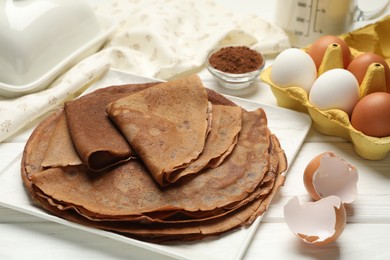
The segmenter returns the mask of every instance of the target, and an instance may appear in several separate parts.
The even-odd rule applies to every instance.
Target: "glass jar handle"
[[[375,4],[374,5],[372,0],[358,0],[357,3],[357,12],[356,21],[363,21],[372,19],[378,17],[387,7],[390,1],[390,0],[375,0]]]

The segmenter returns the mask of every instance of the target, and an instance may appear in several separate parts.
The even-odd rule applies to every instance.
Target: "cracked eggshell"
[[[357,169],[342,158],[331,152],[325,152],[313,158],[309,163],[305,169],[303,179],[305,187],[311,197],[316,200],[332,195],[338,196],[342,201],[344,203],[350,203],[354,201],[357,195],[357,190],[358,174]]]
[[[298,238],[307,243],[317,245],[322,245],[330,243],[336,240],[342,233],[346,224],[346,211],[342,202],[338,196],[329,196],[315,202],[309,202],[302,205],[297,197],[294,197],[288,201],[284,208],[284,215],[285,221],[289,228]]]

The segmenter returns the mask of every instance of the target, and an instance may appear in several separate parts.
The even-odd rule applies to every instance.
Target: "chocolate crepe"
[[[72,167],[55,167],[34,174],[31,178],[36,187],[49,197],[67,204],[82,208],[99,215],[121,217],[140,215],[144,213],[167,210],[196,211],[206,211],[227,206],[234,202],[243,200],[258,187],[268,169],[269,152],[269,133],[266,124],[262,124],[262,116],[266,115],[261,109],[253,112],[244,112],[242,129],[236,146],[231,155],[220,167],[207,170],[195,178],[188,179],[176,185],[161,190],[139,160],[131,160],[98,175],[94,175],[85,169]]]
[[[186,176],[164,188],[159,187],[140,159],[126,161],[97,173],[93,173],[86,165],[80,165],[61,167],[43,167],[42,164],[52,136],[63,117],[64,112],[60,110],[41,123],[34,131],[25,147],[22,162],[22,177],[27,190],[36,203],[52,213],[69,220],[85,225],[112,231],[139,239],[156,242],[175,240],[193,240],[212,235],[219,235],[237,227],[251,223],[265,211],[275,193],[284,182],[284,178],[281,174],[286,168],[286,159],[277,138],[269,132],[264,111],[260,109],[253,112],[242,111],[243,122],[236,144],[229,155],[225,157],[221,164],[214,169],[204,169],[198,174]],[[215,105],[219,104],[234,105],[231,101],[212,91],[207,90],[209,100]],[[97,195],[95,189],[103,193]],[[125,88],[133,88],[130,84]],[[103,194],[107,195],[106,202]]]
[[[207,137],[203,151],[198,158],[190,163],[186,168],[177,170],[173,172],[167,177],[169,182],[172,183],[176,181],[181,177],[198,172],[207,167],[210,168],[215,168],[231,153],[237,142],[238,136],[241,129],[242,119],[242,109],[237,106],[213,105],[212,112],[211,129]]]
[[[178,178],[170,178],[170,174],[176,170],[187,166],[198,157],[204,148],[209,124],[208,120],[209,116],[207,93],[199,77],[194,75],[189,77],[169,82],[165,82],[115,101],[109,104],[107,108],[108,114],[117,126],[158,183],[162,186],[169,184],[169,180],[175,180]]]
[[[220,235],[238,227],[242,225],[249,225],[266,210],[271,200],[280,186],[284,184],[284,176],[277,174],[273,188],[268,195],[257,199],[240,208],[236,211],[231,212],[217,219],[208,220],[201,223],[164,224],[158,223],[153,224],[140,222],[128,222],[124,221],[120,222],[104,221],[91,221],[83,217],[71,210],[62,210],[57,206],[53,206],[47,203],[47,200],[43,199],[34,192],[31,193],[33,198],[45,209],[61,217],[80,224],[92,227],[115,232],[127,236],[142,240],[159,243],[172,240],[176,241],[193,240],[197,240],[209,236],[216,235]],[[279,155],[284,152],[279,149]],[[32,186],[27,184],[30,191]],[[283,155],[280,159],[282,161]]]
[[[100,171],[122,161],[127,160],[135,155],[131,148],[125,139],[112,124],[105,111],[107,104],[113,101],[144,89],[156,84],[157,83],[150,83],[146,84],[138,84],[134,85],[130,88],[120,87],[102,89],[74,100],[65,103],[65,111],[68,129],[76,150],[82,162],[94,171]]]
[[[80,165],[83,163],[78,155],[68,129],[65,113],[61,113],[61,114],[55,125],[53,132],[49,140],[48,146],[45,152],[44,161],[40,164],[44,167],[56,167],[72,165]]]
[[[50,199],[43,199],[43,195],[33,189],[33,185],[28,179],[28,174],[26,169],[33,169],[29,167],[24,168],[23,175],[27,189],[31,192],[33,198],[42,206],[49,211],[74,222],[93,227],[118,232],[124,235],[144,240],[156,242],[160,242],[172,240],[191,240],[200,239],[207,236],[219,234],[235,228],[239,226],[251,224],[257,216],[261,215],[266,209],[271,199],[277,190],[284,182],[284,178],[280,173],[284,171],[286,166],[284,154],[277,141],[276,137],[271,136],[271,141],[270,151],[275,162],[280,162],[280,164],[270,168],[276,171],[266,175],[274,176],[274,183],[272,188],[267,195],[261,196],[234,211],[230,211],[217,218],[208,219],[199,223],[192,223],[182,222],[182,224],[172,223],[167,222],[166,224],[157,223],[153,224],[141,222],[132,222],[120,221],[116,222],[108,221],[91,221],[75,213],[71,210],[65,210],[60,205],[53,206],[53,201]],[[45,140],[44,136],[50,131],[50,124],[41,124],[39,133],[35,137],[42,140]],[[36,140],[30,140],[32,145],[37,144]],[[44,151],[44,144],[40,147]],[[25,159],[32,158],[24,156]],[[48,119],[53,121],[53,117]],[[31,149],[26,149],[27,152]]]

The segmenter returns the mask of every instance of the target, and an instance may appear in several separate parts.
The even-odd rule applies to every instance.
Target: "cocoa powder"
[[[249,72],[259,69],[263,63],[263,57],[257,52],[245,46],[229,46],[222,48],[218,51],[212,54],[209,58],[209,62],[211,66],[218,70],[225,72],[237,74]]]

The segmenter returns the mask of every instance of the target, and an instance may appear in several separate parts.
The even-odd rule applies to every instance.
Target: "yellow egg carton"
[[[348,114],[338,109],[321,110],[314,106],[309,102],[308,95],[302,88],[295,86],[281,87],[272,82],[270,75],[271,75],[272,65],[262,72],[260,77],[262,81],[270,85],[272,91],[276,98],[278,106],[298,111],[307,113],[311,116],[314,128],[325,135],[339,136],[353,143],[356,153],[365,159],[374,160],[380,160],[386,157],[390,149],[390,136],[381,138],[368,136],[357,130],[352,127]],[[352,56],[356,56],[364,52],[373,52],[383,57],[390,66],[390,63],[390,22],[390,16],[389,16],[380,21],[349,33],[339,36],[347,43],[350,48]],[[384,66],[377,64],[371,64],[368,69],[360,88],[360,97],[376,91],[384,91],[381,89],[375,89],[375,86],[385,86]],[[331,69],[338,68],[343,68],[343,65],[340,46],[336,44],[332,44],[327,49],[320,67],[318,71],[318,76]],[[309,46],[303,49],[307,50]]]

